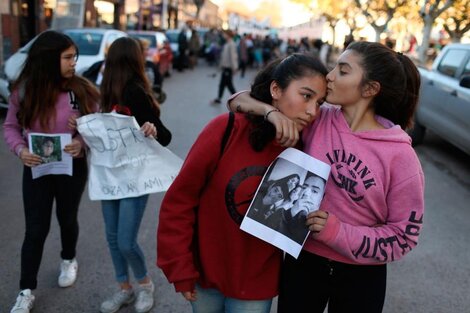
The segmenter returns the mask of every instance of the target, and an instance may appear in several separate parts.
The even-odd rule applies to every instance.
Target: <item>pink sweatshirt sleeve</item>
[[[388,216],[387,221],[382,225],[375,225],[371,227],[361,226],[356,226],[341,222],[337,217],[331,214],[324,229],[314,238],[332,248],[353,263],[368,264],[386,263],[400,259],[417,245],[423,221],[424,205],[424,177],[422,172],[391,188],[387,194]]]
[[[240,91],[235,93],[231,95],[227,101],[226,106],[229,112],[230,110],[231,112],[230,105],[231,101],[237,97],[239,95],[245,92],[249,92],[249,90],[242,90]]]
[[[28,146],[26,139],[23,136],[23,130],[20,124],[18,123],[17,114],[19,110],[19,97],[18,92],[16,89],[11,95],[9,101],[9,106],[6,118],[3,126],[4,128],[4,137],[7,144],[10,150],[18,156],[21,149]]]

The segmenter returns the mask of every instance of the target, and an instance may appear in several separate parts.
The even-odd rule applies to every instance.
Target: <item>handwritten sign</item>
[[[90,149],[89,158],[89,168],[88,191],[91,200],[102,200],[119,199],[138,196],[146,194],[166,191],[177,175],[182,165],[183,161],[169,150],[161,145],[153,138],[144,136],[134,117],[127,116],[114,113],[96,113],[81,117],[77,121],[77,129]]]

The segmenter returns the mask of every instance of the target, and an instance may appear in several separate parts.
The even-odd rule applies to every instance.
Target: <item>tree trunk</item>
[[[456,33],[452,35],[451,38],[451,42],[454,43],[460,43],[462,38],[462,34],[458,33]]]
[[[433,20],[431,16],[427,15],[424,19],[423,37],[422,42],[419,48],[418,57],[418,59],[421,65],[425,65],[426,61],[426,53],[429,47],[431,33],[433,24]]]
[[[330,23],[330,27],[332,31],[332,47],[336,46],[335,45],[336,36],[335,29],[335,24]]]
[[[378,27],[373,27],[375,32],[375,42],[380,42],[380,36],[382,32]]]

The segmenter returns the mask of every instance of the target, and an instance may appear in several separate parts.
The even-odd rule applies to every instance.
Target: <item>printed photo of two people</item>
[[[326,182],[329,174],[330,166],[309,156],[305,157],[304,153],[293,148],[295,153],[290,153],[287,158],[279,157],[271,164],[260,185],[242,223],[242,229],[292,254],[300,250],[309,233],[306,223],[306,215],[318,209],[323,198]],[[294,246],[293,251],[290,249]]]

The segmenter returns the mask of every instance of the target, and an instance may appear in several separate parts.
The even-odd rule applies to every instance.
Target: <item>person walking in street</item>
[[[135,307],[136,312],[141,313],[147,312],[154,306],[154,285],[148,273],[144,255],[137,241],[139,229],[149,195],[145,194],[137,197],[108,200],[102,200],[102,210],[105,226],[106,237],[114,267],[116,280],[120,286],[119,290],[101,304],[100,311],[104,313],[110,313],[118,311],[123,305],[132,303],[136,298]],[[101,110],[106,113],[113,111],[134,116],[145,136],[153,136],[163,147],[171,142],[171,133],[163,124],[160,119],[160,108],[153,95],[151,87],[144,70],[144,59],[138,42],[134,39],[127,37],[116,39],[110,46],[106,60],[105,69],[101,86]],[[137,297],[130,282],[129,267],[131,268],[139,286]]]
[[[262,240],[248,234],[240,229],[241,222],[268,166],[285,149],[275,142],[275,129],[267,120],[274,112],[281,111],[295,121],[299,131],[315,118],[326,94],[325,67],[319,60],[307,55],[293,55],[288,58],[273,62],[259,72],[253,82],[250,95],[271,107],[264,117],[237,115],[231,120],[229,114],[223,114],[210,121],[193,144],[180,172],[167,192],[161,204],[157,234],[157,263],[169,281],[191,304],[193,312],[269,313],[273,298],[278,294],[280,265],[282,258],[282,251]]]
[[[420,78],[417,68],[408,57],[381,44],[369,42],[354,42],[349,44],[339,58],[335,67],[327,76],[328,86],[327,101],[338,106],[323,105],[319,117],[302,132],[302,139],[305,152],[322,161],[331,164],[331,174],[326,186],[325,196],[318,210],[307,215],[307,224],[311,232],[297,260],[287,254],[283,266],[278,307],[278,313],[295,312],[322,313],[327,305],[330,313],[351,311],[377,313],[382,312],[386,289],[386,264],[401,259],[417,245],[423,222],[424,206],[424,175],[419,161],[411,145],[411,140],[404,130],[411,125],[419,96]],[[279,112],[274,112],[270,119],[276,126],[280,144],[286,146],[296,144],[299,138],[295,124]],[[262,115],[270,109],[267,105],[243,93],[229,103],[230,108]]]
[[[9,148],[24,163],[22,185],[25,220],[26,228],[21,253],[21,265],[20,292],[10,313],[28,313],[33,308],[35,297],[32,292],[37,286],[37,277],[40,266],[45,242],[49,232],[54,201],[56,204],[56,213],[60,229],[62,249],[58,285],[65,288],[73,285],[77,277],[78,265],[76,258],[76,248],[79,232],[77,216],[79,204],[87,179],[87,164],[84,152],[84,142],[76,130],[75,118],[96,111],[99,98],[98,90],[87,80],[75,75],[75,68],[78,56],[78,49],[72,40],[66,35],[53,31],[45,31],[38,36],[31,47],[19,77],[13,85],[13,91],[9,101],[9,107],[4,124],[4,137]],[[36,132],[50,134],[69,133],[72,137],[72,142],[64,146],[64,151],[73,157],[73,175],[46,175],[33,179],[31,169],[43,162],[40,155],[32,153],[28,147],[28,134]]]
[[[246,69],[249,59],[248,37],[248,36],[249,35],[245,33],[241,38],[238,45],[239,50],[240,62],[239,60],[240,76],[242,78],[244,78]]]
[[[224,38],[226,41],[223,47],[219,66],[222,72],[221,75],[218,92],[218,97],[212,102],[216,104],[220,104],[226,86],[233,95],[236,91],[233,85],[233,76],[238,67],[238,59],[237,46],[233,39],[234,35],[234,32],[230,30],[225,30],[223,33]]]
[[[183,27],[180,32],[178,36],[178,56],[176,59],[176,67],[178,71],[182,72],[188,65],[188,44],[187,31],[188,31],[186,27]]]
[[[198,64],[198,60],[201,47],[201,45],[200,38],[196,29],[192,29],[191,32],[191,36],[189,40],[188,48],[189,50],[189,65],[190,69],[194,69],[194,67]]]
[[[148,51],[149,51],[150,41],[144,38],[138,38],[137,40],[142,51],[142,55],[144,59],[144,66],[145,72],[152,89],[154,93],[155,98],[160,105],[166,100],[166,94],[163,90],[163,83],[164,77],[161,75],[158,62],[156,65],[154,62],[147,59]]]

